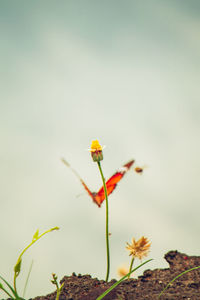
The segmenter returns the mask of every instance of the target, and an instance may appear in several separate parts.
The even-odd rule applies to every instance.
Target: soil
[[[170,251],[165,256],[166,261],[169,263],[169,268],[163,269],[148,270],[144,271],[143,275],[138,277],[138,279],[129,279],[125,280],[121,283],[104,298],[106,300],[146,300],[150,299],[152,300],[157,299],[160,293],[173,278],[184,271],[194,267],[200,266],[200,256],[191,256],[175,251]],[[64,285],[59,300],[94,300],[113,284],[117,280],[112,280],[107,283],[104,281],[93,278],[89,275],[77,275],[73,272],[72,276],[65,276],[61,281]],[[200,268],[186,273],[173,282],[159,299],[164,300],[175,300],[179,299],[192,300],[200,300]],[[56,292],[55,292],[46,296],[38,297],[29,300],[56,300]]]

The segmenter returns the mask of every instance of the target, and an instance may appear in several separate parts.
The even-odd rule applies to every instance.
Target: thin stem
[[[59,299],[61,292],[62,289],[64,285],[64,283],[62,283],[60,287],[57,285],[57,289],[56,300],[60,300]]]
[[[17,294],[16,281],[17,276],[15,272],[14,274],[14,289]]]
[[[22,251],[18,258],[17,262],[21,261],[21,258],[24,253],[36,242],[42,237],[48,233],[52,231],[60,229],[58,228],[60,227],[55,227],[53,228],[52,228],[46,231],[40,235],[39,235],[35,238],[33,238],[32,242]],[[19,272],[16,273],[15,271],[14,276],[14,281],[13,279],[14,284],[13,282],[15,292],[17,293],[16,283],[16,279],[19,274]]]
[[[23,293],[23,298],[25,295],[26,291],[29,279],[31,271],[32,271],[33,264],[33,260],[32,260],[29,270],[26,280]]]
[[[106,277],[105,281],[107,282],[109,277],[110,267],[110,260],[109,243],[109,215],[108,202],[108,198],[106,185],[104,176],[102,170],[101,166],[100,161],[97,161],[97,162],[102,179],[103,183],[104,190],[106,203],[106,244],[107,260],[107,270]]]
[[[132,269],[135,257],[133,255],[130,266],[129,271],[130,274],[129,274],[128,278],[130,278],[130,276]]]

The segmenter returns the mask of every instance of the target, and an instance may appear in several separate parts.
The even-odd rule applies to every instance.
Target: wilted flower
[[[125,248],[130,251],[130,253],[129,255],[134,257],[134,258],[138,257],[137,258],[141,259],[146,256],[147,256],[149,251],[150,251],[150,246],[151,244],[148,239],[143,236],[137,241],[136,242],[135,238],[132,238],[132,244],[127,243],[128,246]]]
[[[91,148],[88,150],[91,152],[91,156],[92,156],[94,162],[98,162],[102,160],[103,160],[103,152],[102,154],[103,147],[99,144],[98,140],[94,140],[93,142],[92,140]]]

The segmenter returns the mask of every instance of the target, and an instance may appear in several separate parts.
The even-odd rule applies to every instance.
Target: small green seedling
[[[6,289],[2,283],[0,283],[0,290],[3,290],[11,299],[20,300],[24,300],[24,299],[20,297],[17,291],[16,280],[19,275],[21,271],[22,259],[23,254],[37,241],[46,234],[52,231],[60,229],[58,228],[60,227],[55,227],[46,231],[40,235],[39,234],[39,230],[37,230],[33,236],[31,243],[22,251],[17,260],[17,262],[15,266],[14,267],[14,271],[13,288],[1,275],[0,278],[5,284],[7,285]]]
[[[64,285],[64,283],[63,283],[59,286],[57,279],[57,277],[55,273],[52,273],[53,280],[51,280],[52,284],[56,285],[57,294],[56,295],[56,299],[54,300],[59,300],[59,297],[61,292]]]

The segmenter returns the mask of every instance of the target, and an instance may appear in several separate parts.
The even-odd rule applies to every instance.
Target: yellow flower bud
[[[102,160],[103,160],[103,156],[102,149],[103,149],[101,145],[99,144],[98,140],[94,140],[93,142],[92,140],[91,148],[88,150],[91,152],[91,156],[92,156],[94,162],[98,162]]]

